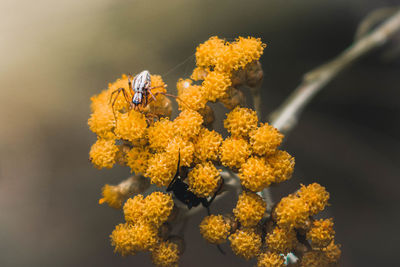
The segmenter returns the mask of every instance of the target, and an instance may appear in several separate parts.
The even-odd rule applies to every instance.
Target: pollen
[[[243,191],[239,197],[238,201],[235,208],[232,210],[235,216],[244,227],[251,227],[256,226],[263,216],[266,210],[266,204],[261,197],[254,193],[250,192]]]
[[[313,224],[311,228],[307,234],[307,238],[310,240],[313,247],[325,247],[333,240],[335,233],[334,229],[333,228],[333,220],[331,219],[321,219],[313,222]]]
[[[285,261],[282,255],[278,254],[279,253],[269,252],[269,251],[262,254],[258,257],[257,267],[281,267],[285,266]]]
[[[196,136],[200,131],[203,120],[202,116],[197,112],[193,110],[188,109],[184,109],[179,115],[173,122],[176,128],[177,133],[183,138],[186,139],[192,138]]]
[[[253,229],[247,229],[243,230],[239,229],[234,233],[229,238],[233,252],[237,255],[247,260],[249,260],[259,255],[261,248],[262,243],[260,235],[256,234]]]
[[[142,222],[144,221],[143,214],[145,206],[145,203],[143,195],[139,194],[131,198],[129,198],[125,203],[123,209],[125,217],[126,222],[133,224],[137,223]]]
[[[314,183],[307,186],[301,185],[301,187],[297,194],[301,198],[302,198],[304,202],[306,202],[309,207],[311,215],[314,215],[322,211],[328,203],[329,198],[329,194],[326,190],[325,187],[322,186],[317,183]]]
[[[254,192],[258,192],[269,186],[274,180],[273,172],[271,168],[267,166],[263,158],[255,157],[250,157],[247,161],[242,164],[239,172],[239,176],[242,186]]]
[[[115,132],[118,138],[130,141],[144,137],[145,132],[147,127],[147,123],[144,115],[137,111],[132,110],[132,111],[119,115],[117,119],[118,123]]]
[[[174,155],[180,155],[180,166],[185,166],[190,167],[193,161],[195,148],[193,143],[189,141],[182,139],[182,137],[178,136],[177,136],[171,140],[166,149],[166,152],[171,154]]]
[[[265,123],[258,128],[253,130],[250,134],[250,143],[254,152],[260,156],[266,155],[270,155],[274,154],[278,146],[282,143],[283,136],[277,129],[267,123]]]
[[[209,73],[208,74],[202,84],[202,87],[204,94],[208,101],[214,102],[225,95],[227,90],[231,84],[231,82],[230,78],[227,74],[214,71],[213,71]]]
[[[169,267],[178,266],[179,254],[180,253],[178,247],[178,245],[172,242],[168,241],[164,241],[159,244],[152,252],[151,257],[152,257],[152,261],[156,266],[165,267]]]
[[[172,179],[176,171],[178,160],[178,155],[165,152],[157,153],[152,156],[148,161],[148,167],[146,171],[145,176],[150,178],[152,183],[160,187],[164,186],[168,186]]]
[[[266,160],[272,171],[272,176],[274,177],[274,181],[272,182],[279,183],[285,181],[291,178],[292,174],[294,170],[295,161],[293,157],[288,153],[285,151],[277,150],[274,154],[267,157]]]
[[[206,217],[205,217],[200,224],[200,232],[204,239],[213,244],[221,244],[225,242],[230,232],[231,227],[229,223],[225,221],[222,215],[211,215]]]
[[[173,200],[171,195],[160,192],[154,192],[146,197],[145,200],[144,217],[147,222],[157,227],[161,226],[165,222],[166,222],[173,208],[174,204]]]
[[[155,150],[160,152],[165,151],[166,148],[169,142],[175,135],[175,128],[173,122],[171,121],[167,118],[161,118],[160,120],[154,123],[154,125],[148,128],[147,135],[149,142],[149,147]]]
[[[228,113],[227,117],[224,121],[224,127],[235,137],[247,137],[251,131],[257,127],[258,120],[256,112],[250,109],[246,108],[237,107],[229,113]]]
[[[221,135],[215,131],[213,130],[211,131],[205,128],[202,128],[198,136],[194,141],[195,151],[194,153],[196,158],[202,162],[206,161],[207,160],[212,160],[216,161],[218,159],[219,153],[219,149],[223,139]]]
[[[201,164],[197,164],[188,174],[189,190],[193,192],[196,196],[201,197],[207,197],[211,196],[213,192],[217,189],[218,184],[221,179],[219,171],[215,167],[211,162],[206,162]]]
[[[133,172],[137,174],[142,174],[146,172],[148,164],[148,161],[152,154],[150,153],[148,148],[146,147],[134,147],[127,152],[125,157],[126,161],[126,165],[130,167],[131,169],[131,173]]]
[[[241,138],[230,138],[225,139],[222,143],[220,150],[220,157],[221,161],[224,166],[239,169],[243,163],[247,160],[251,153],[250,146],[247,141]]]
[[[276,218],[278,226],[284,228],[288,228],[290,229],[295,227],[300,228],[304,226],[309,216],[309,208],[306,202],[301,198],[296,197],[295,195],[289,195],[288,197],[284,197],[277,205],[275,209]]]
[[[112,168],[114,164],[116,161],[115,159],[118,148],[115,144],[115,140],[110,140],[98,139],[92,146],[89,154],[90,158],[90,160],[95,167],[99,169],[104,168]]]
[[[286,254],[293,250],[296,246],[298,242],[296,236],[296,232],[292,229],[285,229],[277,227],[275,227],[273,231],[267,235],[266,240],[267,245],[268,243],[268,248],[272,251],[279,253]]]

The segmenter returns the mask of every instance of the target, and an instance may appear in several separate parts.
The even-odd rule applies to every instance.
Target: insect
[[[215,198],[218,193],[220,192],[223,185],[223,180],[222,178],[218,188],[209,201],[207,198],[198,197],[192,192],[188,190],[188,185],[184,181],[187,175],[187,171],[186,167],[181,177],[180,172],[180,154],[178,160],[178,164],[177,171],[174,177],[167,188],[167,192],[172,191],[177,199],[183,203],[190,209],[197,206],[201,203],[207,210],[209,216],[210,212],[209,208],[211,204]]]
[[[115,120],[116,120],[116,114],[115,116],[114,106],[119,95],[122,92],[127,103],[129,103],[129,110],[133,109],[138,111],[141,109],[146,107],[149,103],[149,96],[151,96],[150,101],[152,98],[155,102],[157,94],[161,94],[172,97],[177,98],[176,96],[161,92],[152,93],[152,90],[157,88],[164,87],[167,85],[151,87],[151,77],[149,71],[145,70],[140,73],[136,75],[133,79],[131,75],[128,76],[128,86],[130,95],[125,88],[120,88],[111,93],[110,100]]]

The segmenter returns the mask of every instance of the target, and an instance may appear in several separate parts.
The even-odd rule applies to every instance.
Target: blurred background
[[[123,221],[122,213],[97,203],[104,183],[117,183],[128,176],[129,170],[125,168],[98,171],[88,163],[88,150],[96,137],[88,128],[90,96],[98,93],[123,73],[136,73],[146,68],[155,74],[170,73],[163,78],[174,93],[177,78],[188,76],[193,67],[195,46],[214,35],[230,39],[239,36],[261,37],[268,46],[261,60],[265,74],[262,92],[264,117],[276,108],[301,81],[302,74],[334,57],[352,43],[358,23],[370,12],[377,8],[399,4],[399,0],[357,0],[215,1],[205,0],[135,1],[103,0],[23,1],[1,0],[0,5],[0,92],[0,266],[152,266],[149,255],[143,254],[123,258],[114,254],[108,237],[115,225]],[[293,179],[271,190],[276,198],[294,191],[301,183],[319,182],[331,193],[330,206],[324,215],[334,217],[337,242],[343,244],[341,266],[396,266],[400,237],[399,189],[400,181],[400,110],[399,106],[400,56],[382,60],[383,47],[359,61],[329,84],[308,106],[296,128],[287,136],[284,148],[296,158],[296,169]],[[200,235],[197,227],[205,212],[192,219],[186,235],[187,248],[181,260],[181,266],[253,266],[255,261],[248,262],[233,256],[228,245],[222,245],[227,255],[221,255],[215,247],[207,244]],[[232,197],[213,206],[214,211],[233,208],[235,201]],[[220,108],[217,118],[223,120],[226,110]],[[177,69],[170,70],[185,60]]]

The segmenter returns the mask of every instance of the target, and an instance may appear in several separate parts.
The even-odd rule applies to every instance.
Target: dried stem
[[[279,108],[270,115],[270,120],[272,125],[285,134],[291,131],[297,123],[298,119],[304,108],[318,92],[344,69],[352,63],[375,48],[381,46],[387,42],[396,32],[400,30],[400,11],[397,11],[394,15],[388,18],[382,25],[378,27],[370,33],[365,35],[356,40],[353,44],[332,60],[322,65],[307,73],[303,77],[303,81]],[[270,190],[266,187],[261,194],[266,201],[272,202]]]
[[[373,31],[358,40],[340,54],[334,59],[326,63],[307,73],[303,77],[303,81],[277,110],[270,115],[271,123],[283,133],[287,133],[295,126],[302,111],[314,96],[318,92],[344,69],[352,63],[375,48],[381,46],[387,42],[396,32],[400,30],[400,11],[398,11]]]

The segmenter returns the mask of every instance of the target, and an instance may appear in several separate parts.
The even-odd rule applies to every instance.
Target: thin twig
[[[396,32],[400,30],[400,11],[399,11],[389,18],[380,26],[354,43],[335,58],[327,63],[305,74],[302,82],[287,99],[270,117],[272,125],[284,133],[288,133],[296,124],[303,109],[313,97],[317,93],[336,76],[341,71],[358,59],[372,50],[386,43]]]

